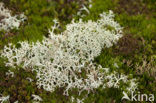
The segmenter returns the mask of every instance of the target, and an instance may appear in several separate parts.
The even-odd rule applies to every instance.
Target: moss
[[[2,0],[6,5],[10,9],[14,12],[12,13],[15,14],[23,12],[27,17],[27,21],[22,25],[21,26],[19,30],[10,31],[16,36],[11,37],[7,36],[5,40],[1,39],[0,40],[0,45],[2,45],[2,46],[8,43],[9,42],[18,43],[16,42],[26,40],[32,42],[34,42],[42,39],[43,36],[47,36],[48,34],[48,30],[53,24],[53,20],[54,18],[58,18],[61,23],[61,28],[64,28],[64,25],[70,22],[71,21],[73,16],[72,15],[76,14],[79,9],[81,6],[81,4],[85,4],[87,3],[83,1],[81,2],[74,1],[66,2],[69,0],[52,0],[29,0],[6,0],[8,1]],[[6,32],[2,33],[4,35],[5,33]],[[1,38],[3,38],[2,36]]]

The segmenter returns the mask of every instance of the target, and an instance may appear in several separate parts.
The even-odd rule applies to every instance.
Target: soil
[[[135,38],[131,35],[133,34],[127,34],[129,35],[125,35],[118,41],[117,45],[114,50],[115,54],[119,55],[117,54],[126,55],[133,55],[133,53],[140,49],[142,45],[141,46],[142,40],[139,40],[139,38]]]
[[[115,10],[116,12],[120,14],[121,13],[125,12],[129,15],[135,15],[139,14],[148,13],[149,11],[146,5],[145,6],[145,2],[144,4],[142,0],[119,0],[118,5]]]

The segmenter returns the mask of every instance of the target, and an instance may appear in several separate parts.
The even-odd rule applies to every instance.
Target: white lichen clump
[[[83,100],[84,102],[84,97],[83,99],[75,98],[72,96],[71,98],[71,102],[73,103],[77,102],[75,103],[84,103]]]
[[[39,102],[43,101],[41,97],[37,95],[33,94],[32,97],[34,102],[32,103],[41,103]]]
[[[9,46],[5,46],[4,51],[0,54],[4,57],[8,58],[8,61],[6,62],[6,66],[10,66],[15,67],[20,66],[24,68],[32,68],[32,71],[36,71],[37,75],[37,84],[39,88],[42,87],[46,90],[52,92],[58,87],[65,87],[64,95],[68,95],[68,91],[74,88],[79,89],[80,95],[82,91],[88,91],[88,93],[94,89],[99,88],[101,85],[104,88],[108,87],[112,87],[119,88],[121,81],[125,83],[129,83],[129,78],[122,74],[119,76],[115,73],[110,73],[109,68],[103,68],[99,65],[93,62],[94,58],[100,55],[102,48],[108,48],[112,46],[122,37],[122,29],[118,23],[114,21],[114,15],[112,11],[108,12],[110,13],[105,13],[101,14],[101,19],[95,22],[93,21],[84,22],[81,20],[78,22],[73,22],[67,25],[65,31],[59,35],[55,35],[54,30],[59,25],[55,20],[55,24],[49,32],[50,34],[49,38],[46,38],[41,42],[34,43],[30,44],[27,42],[20,42],[21,47],[17,48],[10,43]],[[127,89],[134,90],[137,88],[132,86],[133,87],[127,87]],[[110,26],[113,29],[109,29]]]
[[[9,70],[8,71],[7,73],[6,71],[6,76],[14,77],[14,72],[13,72]]]
[[[10,96],[8,95],[9,96],[4,96],[0,97],[0,103],[4,103],[9,101]]]
[[[85,17],[86,15],[82,12],[88,13],[86,14],[90,14],[90,13],[89,9],[92,8],[92,0],[86,0],[88,1],[87,5],[84,5],[84,3],[77,13],[77,15],[81,17]]]
[[[25,78],[30,82],[33,82],[33,79],[29,77]]]
[[[21,23],[25,21],[24,20],[26,19],[26,17],[23,13],[19,15],[15,15],[13,16],[11,11],[9,9],[5,8],[3,3],[0,2],[0,30],[3,30],[8,31],[15,28],[18,29]]]

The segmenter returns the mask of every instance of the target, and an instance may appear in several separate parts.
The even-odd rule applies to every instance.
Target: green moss
[[[59,21],[61,21],[61,28],[64,28],[64,25],[68,23],[72,20],[72,15],[76,14],[81,4],[86,2],[80,2],[72,1],[68,3],[67,2],[66,0],[53,1],[43,0],[10,0],[6,1],[2,1],[9,7],[9,9],[13,10],[13,14],[19,13],[20,12],[24,12],[24,13],[27,17],[27,19],[23,25],[22,24],[19,30],[10,31],[16,36],[11,37],[6,37],[8,38],[4,40],[0,39],[0,45],[2,45],[2,46],[8,43],[9,42],[17,43],[18,41],[22,41],[26,40],[32,42],[32,41],[34,42],[42,39],[43,36],[47,36],[48,34],[48,30],[53,24],[53,20],[54,18],[58,18]],[[6,33],[2,33],[3,35]],[[80,5],[78,5],[79,3]],[[1,38],[3,38],[2,36]],[[9,38],[9,40],[7,39]]]

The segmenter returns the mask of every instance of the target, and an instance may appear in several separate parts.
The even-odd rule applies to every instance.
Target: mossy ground
[[[93,0],[93,6],[90,10],[90,14],[82,19],[86,20],[90,19],[95,20],[99,18],[99,14],[105,11],[113,10],[116,15],[115,19],[119,22],[124,29],[124,34],[123,39],[119,40],[118,44],[108,49],[104,49],[100,56],[97,57],[95,61],[105,67],[111,68],[112,70],[117,68],[114,67],[114,63],[117,63],[119,67],[116,71],[126,74],[133,74],[134,78],[138,78],[139,86],[139,90],[141,93],[154,94],[156,95],[156,32],[156,0]],[[6,37],[6,32],[2,31],[0,33],[0,49],[3,49],[3,46],[11,42],[16,44],[18,41],[22,41],[26,40],[30,42],[34,42],[42,39],[43,35],[48,37],[48,30],[53,23],[53,19],[56,18],[61,22],[61,26],[60,30],[64,30],[66,24],[70,22],[72,18],[78,19],[80,17],[73,17],[84,2],[85,5],[87,3],[83,0],[79,2],[75,0],[72,1],[68,0],[0,0],[4,2],[9,9],[13,10],[13,13],[17,14],[23,11],[28,18],[21,26],[19,30],[11,30]],[[0,60],[0,92],[4,95],[9,95],[12,97],[10,99],[11,103],[17,100],[21,103],[31,103],[31,94],[36,94],[42,97],[44,103],[64,103],[69,102],[70,97],[66,97],[62,95],[62,88],[57,90],[53,93],[46,92],[42,89],[37,88],[34,82],[30,83],[24,78],[29,77],[36,79],[34,75],[28,71],[21,70],[16,71],[12,68],[6,68],[3,62],[2,57]],[[92,103],[90,102],[99,103],[121,103],[122,92],[117,89],[111,89],[103,90],[99,89],[93,93],[88,96],[90,97],[84,101],[87,103]],[[15,78],[9,78],[4,74],[10,69],[15,72]],[[150,69],[149,67],[143,65],[144,61],[151,65]],[[153,73],[146,72],[142,72],[146,69],[150,70]],[[77,93],[71,93],[76,97]],[[152,62],[151,59],[155,59]],[[128,101],[125,102],[128,103]]]

